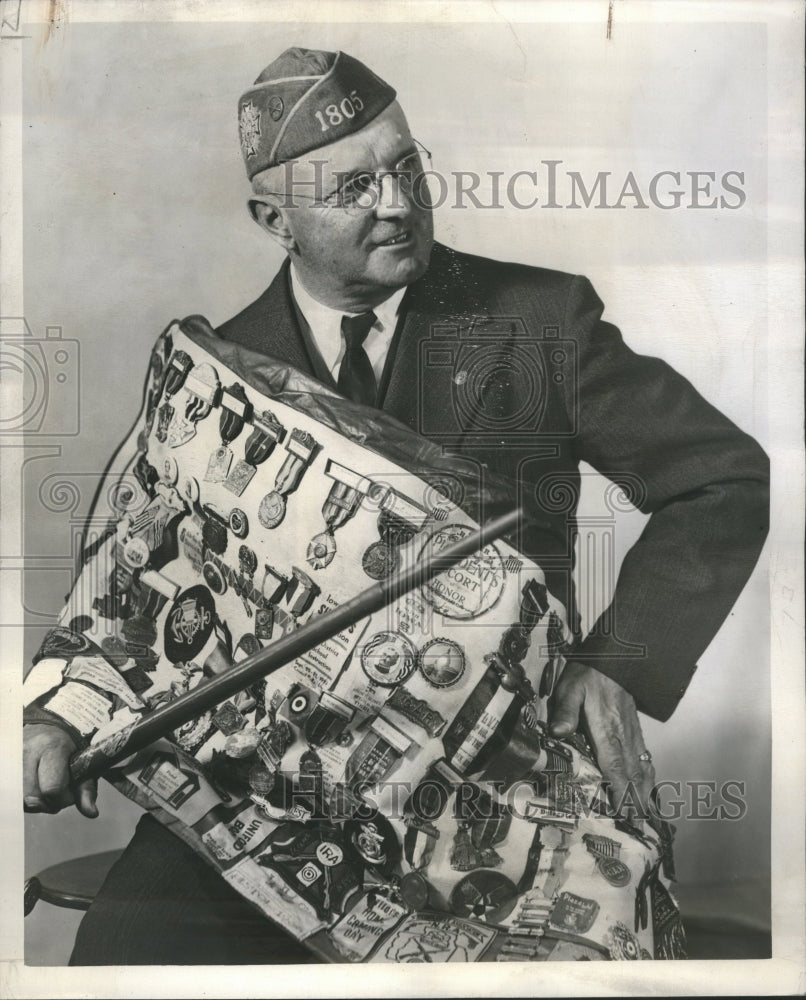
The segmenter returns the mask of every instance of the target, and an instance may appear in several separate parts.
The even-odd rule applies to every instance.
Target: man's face
[[[360,171],[390,170],[416,148],[399,103],[395,102],[361,131],[301,158],[286,175],[286,200],[279,200],[280,210],[293,240],[291,256],[302,283],[313,296],[334,308],[357,311],[377,305],[397,289],[419,278],[427,268],[433,240],[432,212],[426,200],[424,183],[417,186],[411,196],[397,179],[385,177],[378,196],[369,199],[369,207],[345,208],[313,203],[309,197],[295,197],[295,193],[325,197],[340,188],[348,178]]]

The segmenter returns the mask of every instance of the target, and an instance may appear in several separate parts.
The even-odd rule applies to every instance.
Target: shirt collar
[[[304,287],[292,263],[290,269],[291,289],[300,311],[311,330],[317,347],[329,370],[333,367],[339,359],[342,349],[341,319],[345,315],[355,315],[331,308],[316,300]],[[372,308],[377,318],[372,329],[378,329],[391,339],[396,326],[401,303],[406,291],[406,285],[393,293],[383,302]]]

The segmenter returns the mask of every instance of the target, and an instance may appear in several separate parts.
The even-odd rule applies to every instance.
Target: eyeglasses
[[[293,191],[281,192],[266,191],[262,193],[285,197],[291,200],[292,208],[294,199],[301,197],[311,201],[311,207],[340,210],[355,214],[375,208],[380,199],[384,178],[391,177],[408,197],[414,199],[416,204],[425,206],[429,204],[425,180],[426,169],[423,165],[423,156],[427,159],[429,171],[432,163],[431,153],[418,140],[413,139],[418,148],[409,153],[391,168],[377,171],[361,170],[351,175],[334,191],[322,198]]]

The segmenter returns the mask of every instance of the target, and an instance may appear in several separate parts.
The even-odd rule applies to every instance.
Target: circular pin
[[[163,459],[162,474],[162,479],[170,486],[174,486],[178,480],[179,474],[178,461],[172,456],[168,456]]]
[[[607,858],[601,857],[596,859],[596,868],[605,879],[612,885],[616,887],[623,887],[629,884],[631,878],[631,874],[630,870],[625,863],[616,858]]]
[[[223,595],[228,588],[227,582],[223,573],[217,565],[211,561],[203,563],[202,574],[206,584],[214,594]]]
[[[633,960],[641,960],[641,947],[637,937],[625,924],[618,922],[609,928],[609,934],[611,942],[609,951],[611,957],[614,961]]]
[[[351,853],[355,855],[365,864],[377,870],[384,875],[390,874],[401,857],[401,850],[397,836],[389,821],[379,814],[368,820],[352,819],[345,822],[344,831],[347,845]]]
[[[373,579],[378,580],[384,579],[393,573],[399,565],[399,556],[397,550],[384,542],[378,541],[369,546],[364,553],[362,559],[362,567],[365,573]]]
[[[316,847],[316,857],[325,867],[334,867],[342,862],[344,856],[342,848],[336,843],[329,841],[323,841]]]
[[[182,495],[193,505],[199,502],[200,496],[200,486],[198,480],[192,476],[186,476],[183,481],[182,486]]]
[[[235,651],[241,651],[247,656],[251,656],[262,649],[261,643],[253,633],[245,633],[240,639]]]
[[[244,511],[239,508],[233,508],[229,515],[229,527],[238,538],[245,538],[249,530],[248,518]]]
[[[309,697],[303,693],[298,693],[291,698],[289,707],[290,711],[293,715],[299,715],[304,713],[308,710],[309,702]]]
[[[166,618],[164,628],[164,651],[167,658],[173,663],[188,662],[201,652],[213,631],[215,620],[215,605],[210,591],[204,586],[198,585],[181,592],[171,607]]]
[[[282,521],[285,515],[286,509],[286,502],[283,496],[275,490],[264,496],[260,503],[258,514],[259,521],[264,528],[271,529],[279,525]]]
[[[443,638],[436,638],[425,644],[421,650],[419,664],[420,669],[427,682],[436,688],[447,688],[457,683],[463,675],[465,670],[465,657],[462,648],[454,641]]]
[[[150,551],[148,546],[143,538],[138,536],[129,539],[125,544],[123,552],[124,558],[131,568],[140,568],[147,564],[150,557]]]
[[[328,566],[335,556],[336,550],[336,544],[333,536],[330,532],[326,531],[318,534],[312,538],[308,546],[306,557],[308,563],[315,569],[322,569]]]
[[[450,908],[456,916],[469,918],[485,922],[499,922],[511,912],[517,901],[517,888],[511,880],[499,872],[484,869],[480,869],[469,874],[460,880],[450,894]]]
[[[370,680],[382,686],[392,686],[406,679],[412,671],[416,663],[416,649],[406,637],[396,632],[380,632],[371,638],[364,647],[361,656],[362,667]]]

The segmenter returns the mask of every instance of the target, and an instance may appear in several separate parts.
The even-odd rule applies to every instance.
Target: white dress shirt
[[[314,299],[304,287],[291,264],[290,272],[292,292],[301,313],[309,327],[315,344],[333,379],[337,382],[340,367],[345,351],[345,341],[340,327],[343,315],[354,315],[330,308]],[[396,328],[400,307],[406,288],[395,291],[387,300],[372,308],[377,318],[363,344],[378,383],[380,382],[390,345]]]

